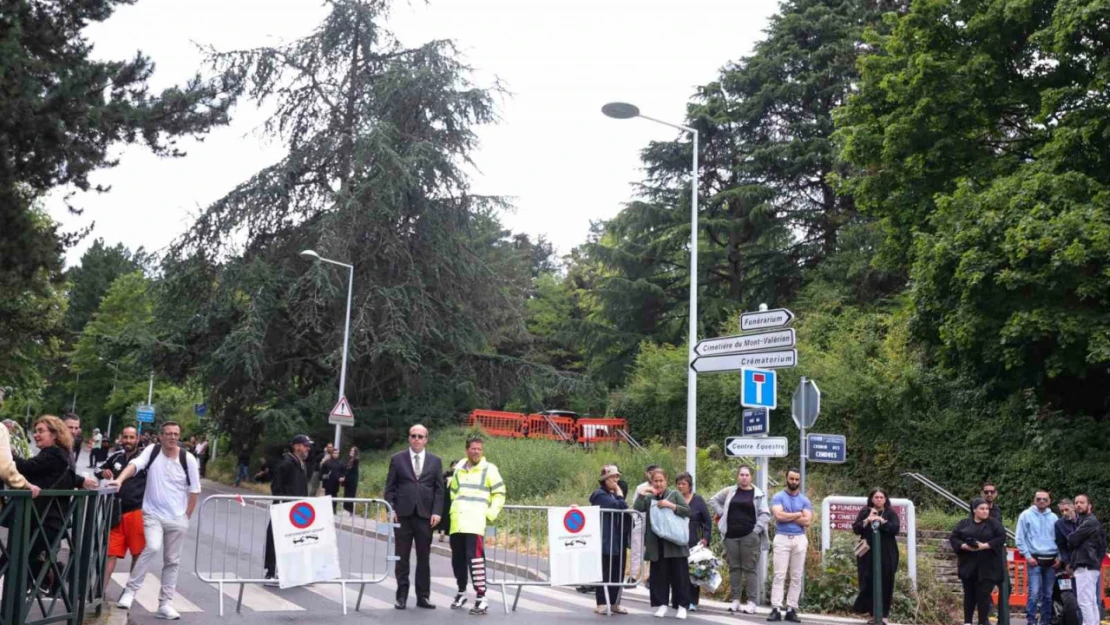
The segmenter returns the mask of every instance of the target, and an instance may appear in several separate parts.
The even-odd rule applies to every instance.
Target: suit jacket
[[[414,516],[429,518],[434,515],[443,516],[444,485],[442,464],[440,458],[426,451],[421,476],[415,476],[410,450],[406,449],[392,456],[385,484],[384,497],[399,517]]]

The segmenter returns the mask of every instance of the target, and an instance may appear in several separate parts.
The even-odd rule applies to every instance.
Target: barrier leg
[[[241,609],[245,588],[246,583],[241,583],[237,599],[236,608],[236,613],[241,615]]]
[[[217,589],[219,597],[218,602],[219,609],[218,610],[219,616],[224,616],[223,586],[223,582],[221,581],[217,583]]]
[[[357,599],[355,608],[356,612],[360,610],[361,603],[364,593],[366,584],[360,584],[359,589],[359,594]]]
[[[514,612],[516,611],[519,600],[523,587],[522,585],[518,585],[515,595],[513,603],[512,610]]]
[[[348,614],[348,610],[346,589],[346,582],[340,582],[342,598],[343,614],[346,615]]]
[[[1010,580],[1008,567],[1006,566],[999,590],[999,598],[997,610],[998,616],[998,625],[1010,625],[1010,609],[1009,600],[1011,591],[1010,584]]]
[[[507,594],[507,583],[502,581],[501,588],[501,594],[503,602],[504,610],[505,614],[509,614],[510,610],[509,605]]]

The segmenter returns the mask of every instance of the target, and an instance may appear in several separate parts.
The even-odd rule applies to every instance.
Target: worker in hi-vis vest
[[[458,585],[458,592],[451,605],[452,609],[461,609],[467,603],[466,590],[468,571],[476,594],[476,602],[468,613],[479,615],[487,613],[485,557],[483,541],[487,523],[496,520],[504,505],[506,489],[498,468],[484,458],[483,440],[474,436],[466,441],[467,458],[457,462],[448,487],[452,502],[450,510],[450,541],[453,571]]]

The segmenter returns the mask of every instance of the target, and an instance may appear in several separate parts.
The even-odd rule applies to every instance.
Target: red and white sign
[[[828,521],[831,528],[837,530],[852,531],[852,527],[864,505],[834,503],[829,505]],[[905,505],[892,503],[891,507],[899,517],[900,535],[907,535],[908,529],[907,509]]]
[[[329,424],[337,425],[350,426],[354,426],[354,413],[344,395],[333,408],[330,412],[329,417]]]

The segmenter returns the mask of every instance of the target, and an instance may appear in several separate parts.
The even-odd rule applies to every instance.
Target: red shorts
[[[142,510],[138,509],[122,514],[120,524],[110,531],[108,553],[108,557],[122,558],[129,550],[133,558],[137,557],[145,547],[145,540]]]

